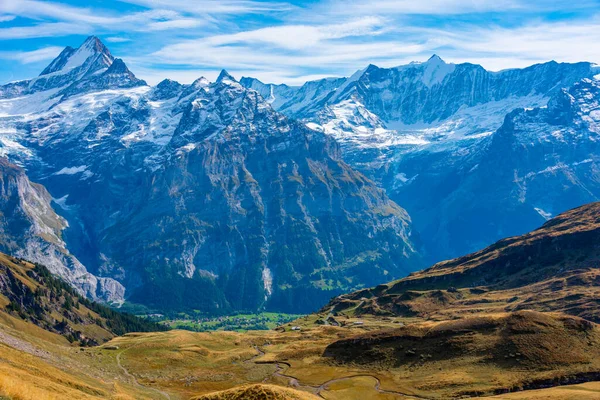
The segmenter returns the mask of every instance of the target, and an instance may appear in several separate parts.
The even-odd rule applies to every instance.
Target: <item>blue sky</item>
[[[370,63],[388,67],[427,59],[435,52],[448,62],[474,62],[492,70],[521,67],[550,60],[600,62],[600,0],[388,0],[380,1],[358,0],[287,1],[269,0],[96,0],[78,1],[0,0],[0,83],[36,76],[66,45],[78,47],[88,35],[98,35],[117,57],[123,58],[133,72],[151,84],[167,77],[187,83],[202,75],[213,80],[224,67],[236,77],[253,76],[268,82],[298,84],[306,80],[329,76],[346,76]]]

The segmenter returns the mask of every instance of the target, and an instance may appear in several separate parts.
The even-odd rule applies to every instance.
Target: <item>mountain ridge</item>
[[[598,322],[600,318],[594,305],[600,296],[597,290],[599,253],[595,245],[600,231],[600,203],[596,202],[579,207],[559,215],[528,234],[504,239],[478,252],[436,264],[425,270],[413,273],[406,278],[383,285],[339,297],[323,309],[341,310],[356,308],[355,313],[391,315],[428,315],[435,319],[478,311],[497,312],[527,309],[549,312],[559,311]]]
[[[345,163],[334,140],[276,112],[256,91],[245,88],[224,70],[213,84],[201,77],[189,86],[166,80],[153,89],[136,78],[118,58],[111,57],[109,66],[73,82],[65,89],[37,93],[48,98],[28,106],[38,108],[24,114],[18,99],[5,103],[13,107],[4,122],[12,127],[10,158],[27,168],[28,175],[50,189],[62,215],[70,222],[64,236],[70,250],[93,274],[117,280],[127,288],[126,297],[158,306],[196,306],[208,312],[225,312],[231,309],[257,310],[266,306],[287,310],[316,308],[334,292],[414,270],[420,262],[411,234],[409,216],[368,179]],[[68,61],[54,61],[50,70],[69,65]],[[94,37],[79,47],[96,49]],[[75,54],[69,50],[62,57],[71,60]],[[106,59],[92,51],[91,60]],[[301,302],[294,301],[297,294],[304,298]]]
[[[594,200],[600,187],[594,174],[595,80],[588,77],[597,70],[589,63],[566,64],[550,63],[493,74],[474,64],[448,64],[435,55],[427,61],[389,69],[371,65],[348,78],[321,79],[298,87],[265,85],[246,77],[239,82],[224,69],[215,83],[201,78],[186,86],[167,79],[153,88],[138,78],[95,37],[90,37],[77,49],[67,48],[38,77],[21,86],[1,86],[2,129],[0,153],[26,168],[28,177],[49,189],[56,209],[70,225],[63,230],[65,247],[93,275],[111,279],[127,288],[127,294],[116,290],[118,302],[129,296],[146,301],[157,301],[168,292],[154,282],[171,278],[180,305],[198,284],[214,296],[214,301],[193,298],[213,311],[227,309],[231,304],[291,308],[302,302],[306,310],[340,291],[367,286],[413,271],[424,259],[434,260],[479,248],[504,235],[520,233],[566,208]],[[579,143],[551,136],[519,145],[509,133],[511,118],[521,118],[518,109],[527,107],[526,129],[538,124],[531,138],[546,130],[577,131],[588,141]],[[302,267],[297,260],[300,242],[310,250]],[[540,152],[551,148],[556,162],[556,170]],[[543,186],[561,188],[542,199]],[[244,290],[236,291],[237,279],[245,279]],[[145,254],[143,267],[134,254]],[[511,217],[507,220],[499,210],[504,208]],[[153,226],[142,225],[152,219]]]

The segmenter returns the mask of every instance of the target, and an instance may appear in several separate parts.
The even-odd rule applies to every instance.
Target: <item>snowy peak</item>
[[[210,84],[210,82],[205,77],[201,77],[197,79],[190,85],[185,85],[185,86],[181,92],[180,97],[179,95],[180,100],[188,97],[202,89],[207,88]]]
[[[118,58],[114,60],[114,61],[110,66],[106,72],[108,74],[130,74],[131,72],[123,61],[122,59]]]
[[[69,59],[77,50],[69,46],[68,46],[41,72],[40,76],[46,75],[61,70]]]
[[[433,54],[427,61],[427,63],[442,64],[446,64],[444,60],[436,54]]]
[[[180,95],[183,89],[183,85],[176,81],[169,79],[164,79],[153,89],[152,98],[155,100],[164,100],[176,97]]]
[[[428,87],[430,87],[436,84],[443,82],[444,78],[454,72],[455,68],[455,64],[448,64],[438,56],[434,54],[432,57],[430,57],[426,63],[424,63],[425,69],[424,67],[422,78],[423,83]]]
[[[82,68],[84,73],[92,73],[111,66],[114,60],[114,58],[107,47],[96,36],[89,36],[79,48],[75,49],[71,47],[67,47],[42,71],[41,76],[62,72],[67,73],[78,68]]]
[[[216,83],[226,83],[224,84],[238,83],[235,78],[231,75],[224,69],[220,72],[220,73],[216,81]]]

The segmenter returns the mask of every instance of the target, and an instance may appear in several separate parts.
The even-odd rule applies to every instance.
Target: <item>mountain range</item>
[[[435,55],[426,62],[391,68],[368,67],[347,78],[334,78],[308,82],[299,87],[263,83],[253,78],[235,79],[224,70],[214,83],[201,77],[188,86],[168,79],[152,87],[137,77],[95,37],[90,37],[77,49],[68,47],[36,78],[0,86],[0,143],[3,216],[0,250],[43,263],[91,298],[119,304],[126,300],[156,309],[195,309],[213,313],[263,309],[304,312],[318,308],[332,296],[402,277],[430,262],[450,258],[484,247],[503,237],[527,232],[562,211],[597,199],[600,194],[597,148],[600,121],[598,68],[591,63],[563,64],[552,62],[518,70],[491,72],[472,64],[448,64]]]

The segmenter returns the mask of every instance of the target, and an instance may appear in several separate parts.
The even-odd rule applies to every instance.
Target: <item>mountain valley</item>
[[[3,233],[0,250],[46,265],[91,298],[119,305],[126,301],[152,310],[189,309],[216,315],[242,311],[311,312],[338,294],[399,278],[428,264],[478,250],[503,237],[525,233],[561,212],[599,199],[598,160],[598,67],[590,63],[549,63],[495,73],[473,64],[448,64],[439,57],[390,69],[371,65],[348,78],[334,78],[308,82],[299,87],[265,84],[253,78],[235,79],[224,70],[215,82],[200,78],[188,85],[167,79],[152,87],[137,77],[96,37],[90,37],[78,48],[68,47],[36,78],[0,86],[0,155],[6,157],[4,179],[19,168],[22,183],[10,196],[20,196],[19,205],[2,212],[19,214],[21,225],[12,222]]]
[[[139,78],[94,35],[77,47],[67,47],[35,78],[0,85],[0,400],[185,399],[347,400],[495,398],[500,399],[599,399],[600,391],[600,67],[589,62],[536,64],[529,67],[492,72],[472,63],[450,64],[439,57],[390,68],[370,65],[349,76],[308,81],[299,86],[264,83],[250,76],[237,79],[223,69],[213,82],[201,76],[187,85],[167,78],[154,86]]]
[[[509,399],[595,399],[600,393],[598,355],[600,328],[595,324],[598,298],[596,273],[598,260],[597,237],[600,231],[600,203],[593,203],[560,215],[533,232],[519,237],[507,238],[479,252],[441,263],[400,280],[336,297],[320,311],[269,331],[229,332],[202,332],[175,331],[125,334],[93,348],[73,347],[58,333],[43,329],[10,307],[0,310],[0,337],[3,365],[12,380],[0,379],[0,393],[14,393],[10,398],[23,400],[53,398],[52,393],[69,393],[73,399],[113,398],[222,399],[254,398],[275,399],[391,399],[395,398],[438,399],[486,396]],[[6,256],[2,264],[19,274],[32,266]],[[43,371],[45,378],[30,381],[31,393],[18,394],[17,388]],[[16,291],[1,285],[2,299]],[[107,378],[115,384],[106,387]]]

